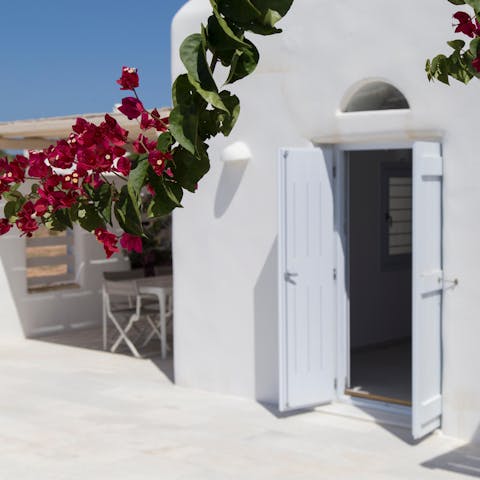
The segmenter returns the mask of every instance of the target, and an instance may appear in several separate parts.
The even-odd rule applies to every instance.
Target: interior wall
[[[390,267],[382,265],[381,243],[383,215],[381,197],[382,193],[381,166],[384,161],[397,161],[403,158],[411,159],[411,151],[407,150],[390,151],[389,150],[349,152],[349,172],[350,194],[349,204],[350,232],[350,332],[351,348],[355,348],[377,344],[411,336],[411,262],[400,266]]]

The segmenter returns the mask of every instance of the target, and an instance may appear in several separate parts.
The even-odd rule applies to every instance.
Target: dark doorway
[[[411,341],[412,331],[411,302],[412,282],[411,278],[412,228],[412,151],[408,149],[398,150],[356,151],[347,153],[348,202],[349,273],[350,310],[349,314],[350,370],[346,393],[355,396],[404,405],[411,405],[412,364],[411,359]]]

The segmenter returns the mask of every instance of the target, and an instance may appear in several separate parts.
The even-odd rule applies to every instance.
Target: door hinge
[[[289,152],[288,150],[284,150],[283,153],[283,158],[286,160],[288,158]]]
[[[336,165],[333,165],[332,171],[333,177],[334,178],[336,178],[337,173],[337,169]]]
[[[336,280],[337,280],[337,270],[335,267],[333,270],[333,279]]]
[[[338,381],[336,377],[334,380],[334,389],[336,392],[338,385]]]

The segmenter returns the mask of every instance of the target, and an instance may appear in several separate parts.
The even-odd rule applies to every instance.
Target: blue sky
[[[187,0],[143,0],[136,2],[121,0],[84,0],[77,2],[66,0],[17,0],[6,2],[2,7],[2,38],[0,48],[1,69],[0,82],[0,121],[63,115],[111,111],[115,103],[119,103],[124,94],[115,82],[120,75],[122,65],[137,66],[140,74],[140,96],[148,107],[170,105],[170,24],[174,14]]]

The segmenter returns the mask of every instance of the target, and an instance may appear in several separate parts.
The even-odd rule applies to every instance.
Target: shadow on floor
[[[430,469],[439,470],[445,470],[451,472],[462,474],[480,479],[480,446],[469,444],[442,455],[441,455],[421,464],[423,466]]]
[[[264,408],[265,410],[273,416],[278,419],[287,418],[313,412],[315,410],[312,408],[281,412],[276,405],[268,403],[257,401],[257,404]]]
[[[33,340],[65,346],[90,350],[103,351],[102,329],[99,325],[93,327],[78,329],[71,329],[44,335],[30,339]],[[139,359],[140,361],[145,360],[151,361],[165,376],[172,384],[174,381],[173,356],[170,351],[166,359],[162,359],[160,355],[160,342],[157,340],[152,340],[141,352],[143,358]],[[133,357],[129,349],[122,343],[113,355],[119,354]],[[110,345],[115,337],[115,332],[111,332],[113,337],[108,339]]]

